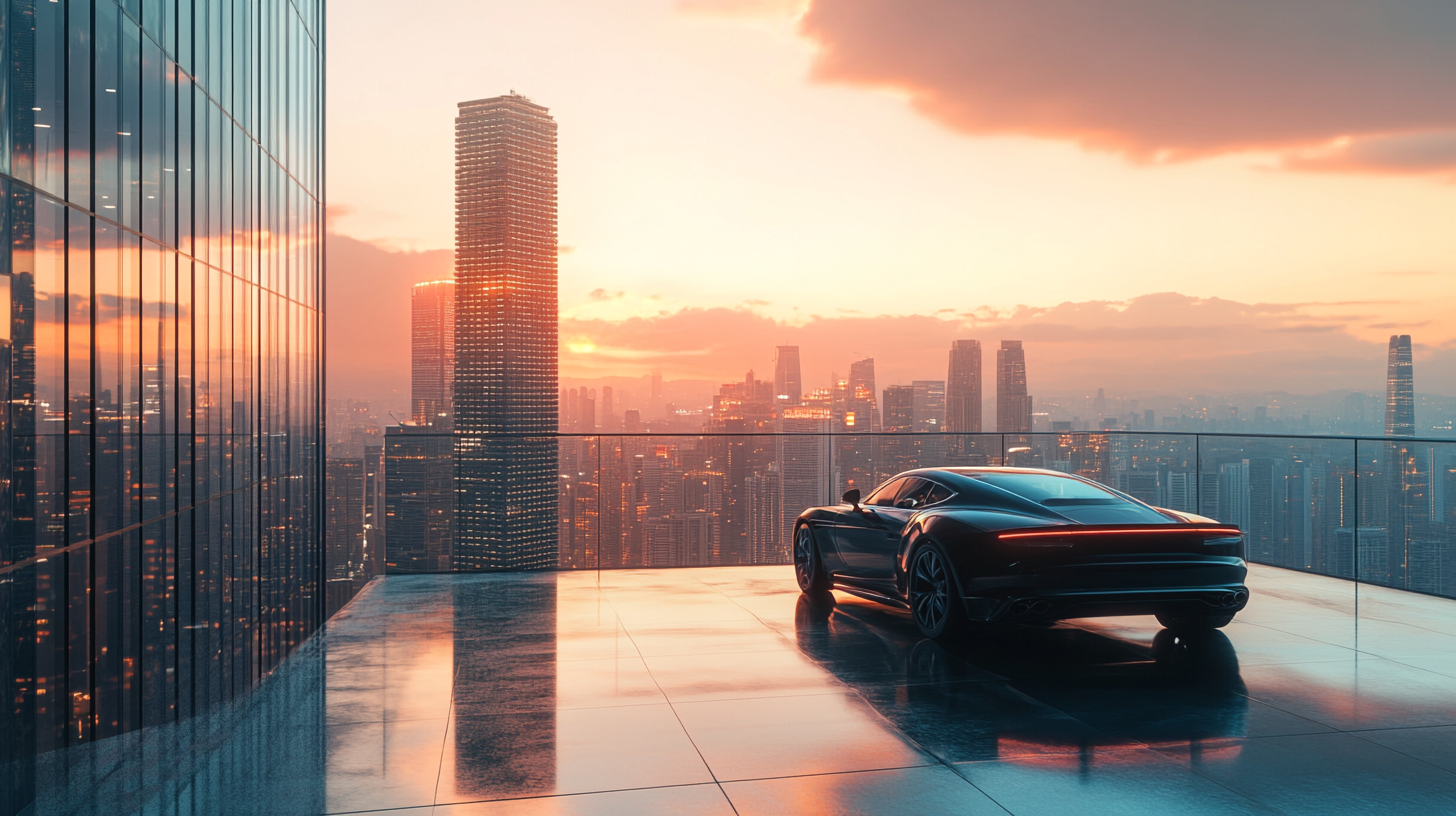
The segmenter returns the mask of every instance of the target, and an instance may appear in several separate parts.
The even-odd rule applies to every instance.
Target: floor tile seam
[[[1254,627],[1287,635],[1349,651],[1358,652],[1358,648],[1337,643],[1308,635],[1295,632],[1269,625],[1250,621],[1237,621],[1243,625]],[[1355,637],[1358,643],[1358,632]]]
[[[1451,678],[1456,678],[1456,670],[1449,672],[1437,670],[1415,665],[1406,661],[1413,658],[1394,658],[1377,655],[1370,655],[1381,660],[1393,663],[1409,668],[1434,674],[1442,677]]]
[[[786,649],[753,649],[738,651],[702,653],[690,653],[671,655],[642,656],[642,660],[676,657],[702,657],[712,655],[741,655],[764,654],[792,654],[808,658],[814,668],[821,668],[819,664],[797,647],[792,645]]]
[[[1190,765],[1186,766],[1178,762],[1161,751],[1139,742],[1137,750],[1149,752],[1155,760],[1171,768],[1178,770],[1186,770],[1228,791],[1235,796],[1248,802],[1262,811],[1271,812],[1268,805],[1239,790],[1233,788],[1219,780],[1199,772]],[[997,763],[1005,761],[999,758],[992,760],[976,760],[952,764],[952,769],[964,778],[968,778],[957,769],[961,767],[983,764]],[[1120,747],[1114,750],[1127,750]],[[1003,805],[1003,809],[1010,810]]]
[[[1190,763],[1186,768],[1192,772],[1262,807],[1269,808],[1274,813],[1278,812],[1273,806],[1260,801],[1201,771]],[[1416,761],[1442,773],[1442,774],[1456,779],[1456,774],[1395,749],[1380,744],[1368,739],[1362,739],[1362,741],[1380,748],[1384,748],[1394,753]],[[1346,732],[1337,732],[1333,734],[1297,735],[1285,735],[1288,736],[1335,736],[1342,735],[1359,736]],[[1176,767],[1186,767],[1175,762]],[[1271,737],[1267,739],[1274,739],[1279,737]]]
[[[658,790],[719,787],[716,782],[697,782],[674,784],[643,786],[620,788],[608,788],[558,793],[512,796],[444,802],[422,806],[412,806],[398,809],[415,809],[421,807],[449,807],[465,805],[560,799],[611,794]],[[351,811],[346,813],[369,813],[385,811]],[[331,813],[324,816],[341,816]]]
[[[1359,616],[1355,618],[1357,626],[1360,621],[1370,621],[1405,626],[1422,631],[1438,634],[1449,637],[1451,636],[1451,632],[1415,624],[1400,620],[1392,620],[1380,617]]]
[[[1270,701],[1253,696],[1246,688],[1246,692],[1233,692],[1249,701],[1254,702],[1295,718],[1301,721],[1332,730],[1327,732],[1313,732],[1317,734],[1324,733],[1339,733],[1343,731],[1336,725],[1321,721],[1289,709]],[[1270,735],[1274,736],[1290,736],[1288,735]]]
[[[458,678],[459,672],[458,666],[452,674],[452,679],[449,704],[447,708],[446,727],[441,737],[440,751],[437,760],[437,776],[432,795],[432,804],[438,804],[441,780],[443,775],[443,758],[450,731],[450,727],[455,707],[455,682]]]
[[[771,626],[758,614],[718,587],[703,581],[700,577],[694,576],[695,580],[712,590],[749,615],[762,626],[797,649],[797,643],[793,640]]]
[[[674,701],[669,697],[668,701],[683,705],[694,705],[710,703],[735,702],[758,700],[775,700],[825,696],[845,696],[853,692],[852,688],[811,692],[795,694],[777,694],[754,696],[726,697],[718,697],[699,699],[681,699]]]
[[[475,720],[499,716],[510,716],[528,714],[542,714],[552,712],[581,711],[590,711],[666,705],[668,701],[664,699],[645,702],[638,702],[615,705],[606,705],[560,706],[536,708],[502,709],[493,710],[489,713],[481,714],[456,714],[452,719]]]
[[[701,763],[719,789],[720,793],[727,799],[727,793],[723,789],[721,783],[716,774],[687,728],[675,706],[662,687],[660,682],[652,671],[651,667],[647,665],[647,671],[658,691],[667,699],[667,704],[684,735],[699,757]],[[623,631],[632,643],[634,648],[638,648],[630,630],[623,625]],[[616,611],[615,606],[608,597],[607,602]],[[728,800],[731,808],[737,813],[736,807]]]
[[[1446,776],[1456,780],[1456,773],[1449,768],[1444,768],[1431,762],[1414,755],[1414,753],[1407,753],[1400,749],[1377,742],[1364,735],[1364,734],[1379,730],[1409,730],[1407,729],[1368,729],[1365,731],[1344,731],[1362,742],[1370,743],[1370,745],[1376,746],[1405,757],[1407,759],[1411,759]]]
[[[1246,793],[1194,767],[1191,762],[1186,766],[1173,762],[1174,767],[1186,770],[1228,791],[1235,796],[1248,802],[1260,811],[1273,815],[1280,813],[1273,805],[1255,798],[1252,794]]]
[[[874,773],[887,773],[895,771],[943,767],[944,763],[937,761],[903,765],[893,765],[878,767],[809,773],[789,774],[735,778],[722,780],[725,785],[734,784],[795,779],[806,779],[832,777]]]
[[[364,810],[334,811],[325,810],[320,812],[318,816],[368,816],[368,814],[391,813],[407,813],[411,811],[433,812],[434,804],[425,805],[410,805],[387,808]]]
[[[1437,728],[1456,728],[1456,721],[1444,724],[1407,725],[1405,726],[1391,726],[1375,728],[1367,728],[1351,729],[1342,733],[1358,734],[1359,733],[1371,733],[1383,731],[1407,731]]]

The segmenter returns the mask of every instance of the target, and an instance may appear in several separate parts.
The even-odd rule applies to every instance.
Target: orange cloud
[[[1352,330],[1417,334],[1417,388],[1426,393],[1448,393],[1456,377],[1456,343],[1434,346],[1419,343],[1429,321],[1389,322],[1388,301],[1341,303],[1247,303],[1161,292],[1122,302],[1068,302],[1048,307],[966,307],[924,315],[818,315],[802,321],[780,321],[745,306],[683,309],[618,320],[565,317],[559,322],[561,378],[636,377],[658,369],[670,380],[733,381],[752,368],[762,378],[772,374],[775,345],[799,345],[807,385],[827,385],[832,374],[845,375],[852,360],[874,356],[880,385],[944,378],[948,349],[954,339],[981,339],[989,389],[995,344],[1003,338],[1026,342],[1032,388],[1045,392],[1098,388],[1165,393],[1277,390],[1308,394],[1344,388],[1382,389],[1385,357],[1383,335],[1362,340]],[[341,235],[328,236],[328,395],[371,399],[380,410],[407,410],[410,374],[409,297],[412,283],[451,277],[452,252],[393,252]],[[616,291],[603,289],[594,299],[617,297]]]
[[[1232,3],[1221,0],[1039,0],[1030,3],[959,0],[817,0],[801,20],[801,33],[818,45],[811,75],[820,81],[889,88],[906,93],[917,110],[958,131],[976,135],[1019,135],[1070,141],[1140,161],[1172,161],[1245,151],[1286,152],[1285,167],[1303,170],[1442,174],[1456,169],[1456,98],[1449,86],[1456,69],[1456,53],[1444,32],[1456,31],[1456,4],[1426,0],[1285,0],[1275,3]]]

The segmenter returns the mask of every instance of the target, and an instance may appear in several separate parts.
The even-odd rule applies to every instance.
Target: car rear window
[[[1048,474],[1024,473],[987,473],[975,475],[977,479],[1048,507],[1107,504],[1121,504],[1125,501],[1097,485],[1077,479]]]

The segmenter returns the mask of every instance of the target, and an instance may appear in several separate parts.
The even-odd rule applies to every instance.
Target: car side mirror
[[[919,503],[914,497],[907,497],[896,502],[896,507],[902,509],[914,509]]]
[[[842,497],[842,501],[849,504],[858,510],[861,498],[861,491],[856,488],[845,491]]]

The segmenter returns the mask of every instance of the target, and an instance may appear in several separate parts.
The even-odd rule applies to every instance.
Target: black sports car
[[[1070,618],[1153,614],[1169,630],[1211,629],[1227,625],[1249,600],[1241,530],[1208,518],[1156,508],[1090,480],[1054,471],[1018,468],[984,467],[918,469],[899,474],[878,487],[862,503],[859,489],[848,490],[841,505],[808,509],[798,519],[794,533],[794,565],[800,589],[809,594],[835,589],[908,610],[924,636],[938,638],[973,622],[1015,621],[1046,622]]]

